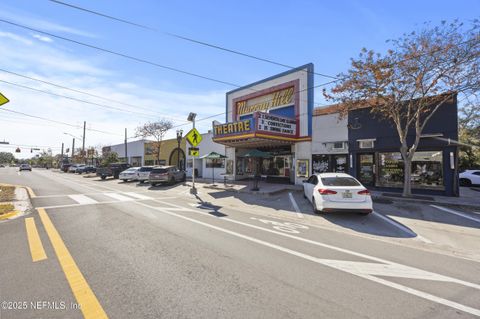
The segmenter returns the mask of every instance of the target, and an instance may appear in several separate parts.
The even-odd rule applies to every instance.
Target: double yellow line
[[[84,317],[90,319],[97,319],[108,318],[104,310],[74,260],[63,241],[60,235],[53,224],[45,209],[39,207],[38,212],[43,225],[53,247],[62,269],[73,293],[79,305]],[[47,257],[44,249],[33,217],[25,218],[26,231],[33,263],[35,262],[47,259]]]

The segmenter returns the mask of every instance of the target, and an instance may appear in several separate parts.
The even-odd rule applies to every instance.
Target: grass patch
[[[0,186],[0,202],[2,202],[11,201],[15,199],[15,187],[13,186]]]
[[[0,204],[0,215],[2,215],[10,212],[14,210],[14,205],[10,204]]]

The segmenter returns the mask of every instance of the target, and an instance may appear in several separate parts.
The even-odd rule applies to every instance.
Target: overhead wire
[[[203,41],[198,40],[175,33],[162,31],[158,29],[135,22],[120,18],[93,10],[82,7],[69,3],[63,1],[55,0],[48,0],[51,2],[68,7],[85,12],[133,26],[170,36],[179,39],[204,46],[223,51],[264,62],[279,66],[290,69],[294,69],[297,68],[286,64],[274,61],[270,59],[264,58],[254,55],[231,49],[218,45],[213,44]],[[305,72],[314,74],[320,76],[333,79],[338,79],[337,77],[321,73],[309,71],[308,70]]]
[[[151,112],[151,108],[136,105],[123,102],[95,94],[76,89],[48,81],[18,73],[0,68],[0,71],[6,73],[20,77],[50,85],[56,87],[78,93],[82,94],[96,98],[120,104],[126,106],[143,109]],[[170,117],[169,118],[176,120],[176,118]],[[127,111],[131,110],[124,110]]]

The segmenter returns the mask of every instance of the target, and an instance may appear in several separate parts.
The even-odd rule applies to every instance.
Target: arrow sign
[[[198,146],[202,140],[202,137],[196,128],[192,128],[185,136],[190,145],[194,147]]]
[[[9,102],[9,99],[5,97],[1,92],[0,94],[0,106]]]

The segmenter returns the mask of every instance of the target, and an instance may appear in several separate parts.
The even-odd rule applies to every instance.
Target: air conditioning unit
[[[332,145],[332,150],[344,150],[345,148],[345,143],[343,142],[333,142]]]
[[[359,148],[364,149],[370,149],[374,147],[374,141],[376,141],[372,139],[370,140],[360,140],[359,143]]]

